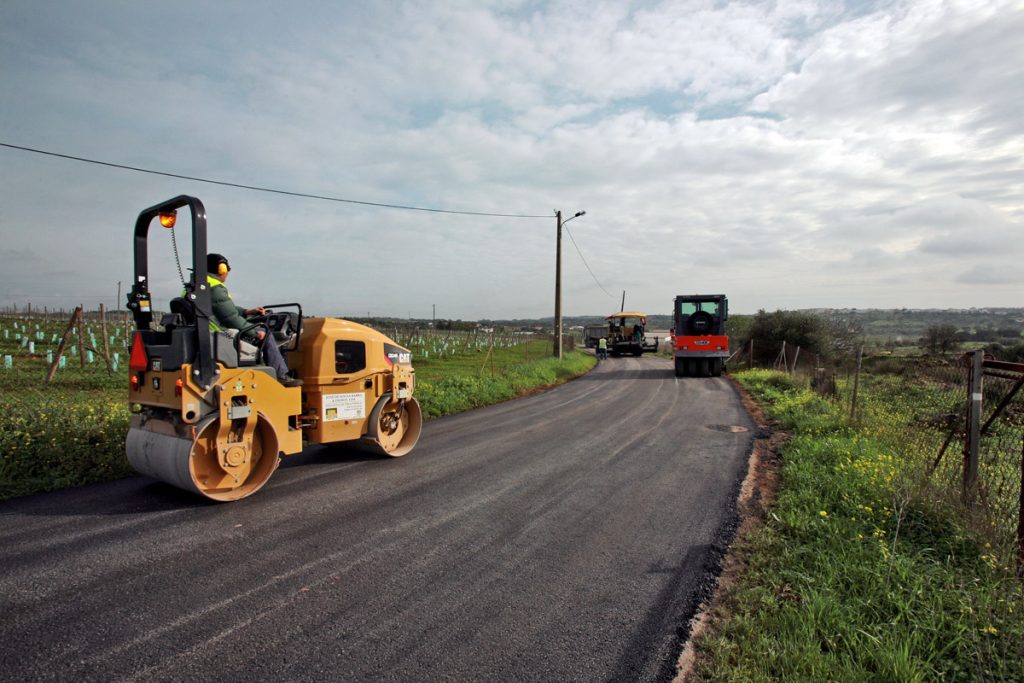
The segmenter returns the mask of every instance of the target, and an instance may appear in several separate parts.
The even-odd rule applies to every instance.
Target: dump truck
[[[265,305],[266,315],[249,319],[250,326],[232,335],[211,325],[211,294],[206,275],[207,227],[205,208],[198,198],[182,195],[143,210],[136,220],[134,234],[134,279],[127,303],[135,321],[129,364],[129,398],[132,415],[126,442],[127,461],[140,473],[216,501],[234,501],[253,494],[263,486],[278,467],[281,457],[301,452],[306,444],[349,443],[385,456],[400,457],[414,449],[422,429],[422,411],[415,397],[415,372],[410,351],[374,329],[343,319],[304,317],[299,303]],[[169,302],[170,312],[156,322],[148,272],[148,234],[154,220],[173,231],[179,209],[187,208],[192,216],[192,275],[183,283],[183,293]],[[285,351],[290,374],[303,381],[301,386],[286,386],[263,361],[257,336]]]
[[[607,338],[608,334],[608,329],[607,325],[587,325],[584,329],[584,339],[586,348],[597,348],[600,338]]]
[[[725,362],[729,355],[728,337],[725,332],[725,323],[728,318],[728,302],[725,294],[707,295],[680,295],[675,297],[674,304],[673,348],[675,377],[691,376],[696,377],[720,376],[725,366]]]
[[[657,337],[649,340],[645,335],[647,317],[645,313],[639,312],[618,312],[605,317],[608,322],[607,332],[608,350],[612,356],[631,355],[640,356],[645,352],[652,352],[657,351],[659,341]]]

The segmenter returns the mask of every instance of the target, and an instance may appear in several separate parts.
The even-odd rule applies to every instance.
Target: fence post
[[[1024,439],[1022,439],[1021,468],[1021,483],[1019,503],[1019,514],[1017,534],[1018,545],[1017,560],[1017,574],[1018,578],[1024,579]]]
[[[103,303],[100,303],[101,332],[103,339],[103,353],[107,364],[108,370],[111,370],[109,344],[107,328],[105,307]]]
[[[84,307],[80,304],[77,310],[79,311],[78,320],[78,328],[80,365],[83,369],[86,364],[85,344],[86,344],[84,333]]]
[[[983,350],[972,351],[969,378],[967,438],[964,450],[964,461],[962,494],[965,502],[969,501],[971,492],[978,478],[981,417],[983,398]]]
[[[861,375],[863,351],[863,345],[860,345],[858,353],[855,378],[850,410],[850,420],[853,421],[856,419],[856,412],[858,396],[860,375]]]
[[[80,308],[76,308],[72,316],[68,326],[59,344],[52,364],[48,372],[46,379],[47,384],[51,381],[58,367],[60,359],[68,339],[74,328],[80,314]]]
[[[775,370],[779,370],[780,362],[783,368],[788,374],[788,360],[786,356],[786,343],[785,339],[782,343],[780,354],[777,356],[774,367]]]

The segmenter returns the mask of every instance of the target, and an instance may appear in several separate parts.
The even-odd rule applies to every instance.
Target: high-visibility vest
[[[599,349],[603,349],[601,350],[607,349],[607,339],[603,337],[599,339],[598,345]]]
[[[211,289],[218,286],[224,287],[223,282],[211,275],[207,273],[207,284]],[[222,329],[216,322],[212,316],[209,320],[209,326],[211,331],[221,331]],[[182,296],[187,297],[187,290],[183,289]],[[230,292],[228,292],[229,299],[231,299]]]

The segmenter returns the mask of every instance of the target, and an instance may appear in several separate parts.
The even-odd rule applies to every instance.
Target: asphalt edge
[[[774,429],[761,408],[744,388],[730,375],[729,380],[739,395],[744,406],[758,427],[751,449],[747,471],[739,490],[736,502],[739,523],[734,536],[721,559],[720,569],[709,597],[699,605],[686,630],[688,634],[676,663],[676,671],[671,683],[691,683],[702,680],[695,672],[701,658],[696,646],[704,635],[714,630],[719,609],[725,596],[745,570],[746,556],[743,542],[753,530],[762,525],[777,494],[782,461],[779,453],[781,447],[789,437],[788,433]]]

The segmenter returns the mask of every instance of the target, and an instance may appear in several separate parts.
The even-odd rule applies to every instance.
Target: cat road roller
[[[243,331],[221,331],[211,320],[211,281],[206,274],[207,238],[205,209],[198,198],[182,195],[140,212],[134,231],[134,282],[127,298],[135,328],[129,362],[129,398],[133,414],[126,442],[127,459],[138,472],[217,501],[233,501],[259,491],[278,467],[280,456],[300,453],[304,443],[349,442],[393,458],[407,454],[415,447],[422,428],[422,412],[414,395],[415,375],[409,351],[373,329],[343,319],[303,318],[300,304],[271,305]],[[170,301],[170,311],[156,324],[149,286],[147,240],[150,224],[155,220],[173,231],[179,208],[189,208],[192,222],[192,273],[181,296]],[[260,343],[277,343],[285,354],[291,374],[302,380],[301,386],[285,386],[262,361]]]

